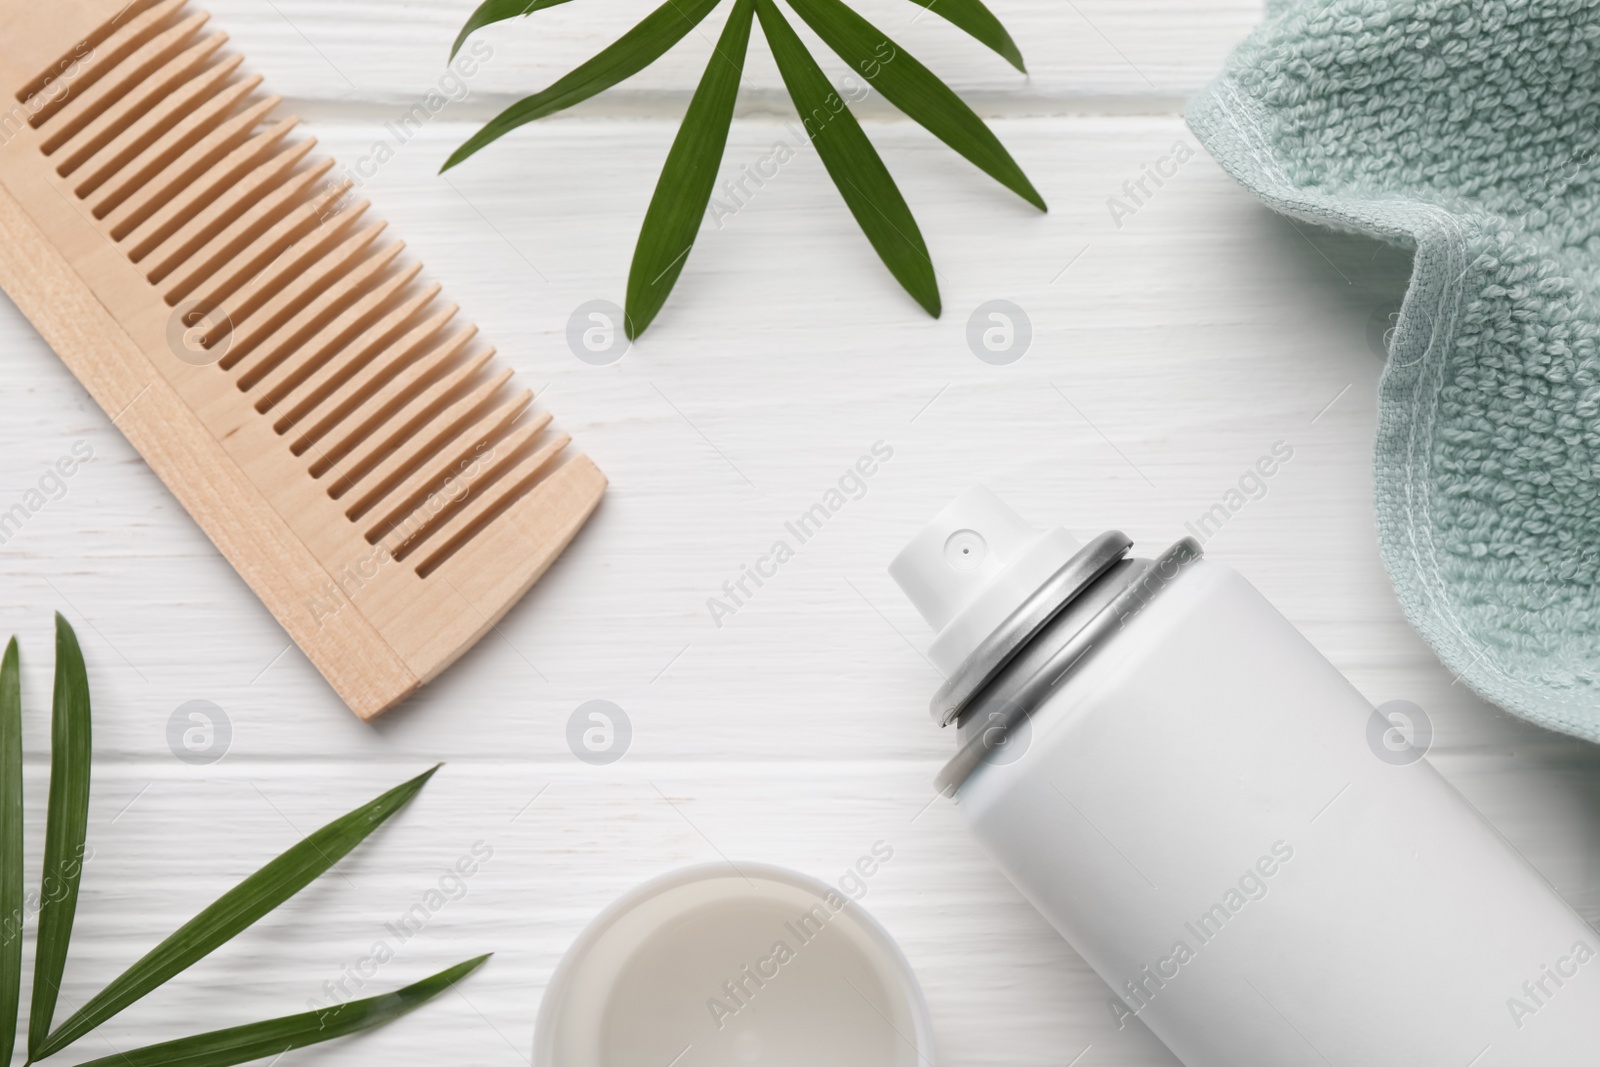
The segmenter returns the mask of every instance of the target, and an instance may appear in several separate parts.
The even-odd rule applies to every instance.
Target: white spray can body
[[[1600,1030],[1600,941],[1580,917],[1420,754],[1391,743],[1390,725],[1238,572],[1205,559],[1190,541],[1151,564],[1120,559],[1093,574],[1047,619],[1039,602],[1012,607],[999,630],[1029,631],[997,668],[994,641],[972,646],[962,665],[990,666],[987,679],[957,670],[934,707],[941,719],[966,717],[964,750],[943,778],[976,836],[1013,882],[1112,988],[1107,1008],[1119,1027],[1144,1023],[1189,1067],[1411,1067],[1418,1064],[1551,1067],[1594,1062]],[[932,622],[967,626],[969,635],[942,648],[969,650],[971,637],[1016,597],[1001,594],[976,618],[960,618],[1029,555],[1027,545],[984,533],[1011,514],[983,491],[959,499],[896,561],[895,576],[923,609],[938,567],[931,545],[965,569],[974,550],[1000,556],[990,582],[936,594]]]

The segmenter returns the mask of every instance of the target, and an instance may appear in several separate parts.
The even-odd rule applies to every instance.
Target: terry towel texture
[[[1268,22],[1237,50],[1223,76],[1190,104],[1187,121],[1223,167],[1276,210],[1316,224],[1368,234],[1414,249],[1414,269],[1380,385],[1375,488],[1381,552],[1404,609],[1447,666],[1487,700],[1548,727],[1600,742],[1600,362],[1600,4],[1593,0],[1430,0],[1290,0],[1271,5]]]

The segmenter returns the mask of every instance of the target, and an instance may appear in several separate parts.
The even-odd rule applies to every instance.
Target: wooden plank
[[[938,16],[906,0],[861,0],[858,9],[957,89],[1016,97],[1032,109],[1060,106],[1061,98],[1162,98],[1166,107],[1211,79],[1232,47],[1261,18],[1262,0],[1073,0],[1005,0],[991,5],[1021,47],[1031,75],[1027,78]],[[217,22],[261,69],[270,70],[277,90],[296,100],[362,102],[374,116],[395,104],[415,102],[445,74],[449,46],[475,4],[472,0],[433,4],[359,0],[335,5],[315,0],[224,0],[211,6]],[[469,82],[482,111],[543,87],[617,38],[657,4],[655,0],[581,0],[480,32],[491,56]],[[725,12],[719,12],[657,64],[625,84],[634,95],[674,92],[682,98],[630,100],[626,106],[641,109],[669,107],[681,112],[705,62]],[[781,91],[781,82],[759,33],[743,80],[746,90]],[[802,28],[815,51],[826,51]],[[834,61],[829,68],[842,75],[845,65]]]
[[[1508,719],[1457,686],[1400,616],[1375,550],[1368,462],[1380,361],[1369,336],[1405,284],[1404,254],[1284,223],[1198,154],[1132,213],[1115,220],[1106,202],[1189,135],[1174,117],[1005,118],[994,125],[1052,205],[1041,217],[906,123],[867,121],[934,249],[947,312],[929,321],[886,278],[809,152],[702,235],[671,303],[641,343],[610,367],[581,362],[566,344],[571,315],[593,299],[620,300],[636,229],[675,126],[669,121],[573,120],[527,131],[444,183],[432,171],[470,127],[444,115],[373,173],[363,190],[551,404],[614,481],[588,531],[470,654],[376,731],[331,713],[336,698],[20,317],[0,306],[0,395],[27,399],[0,421],[0,508],[11,505],[81,438],[96,454],[0,550],[0,631],[23,635],[32,812],[42,813],[51,609],[62,607],[82,633],[100,712],[91,863],[67,995],[82,997],[300,831],[442,757],[451,761],[414,809],[272,927],[242,939],[108,1033],[120,1048],[182,1032],[219,1002],[299,1007],[359,961],[446,865],[481,838],[496,850],[479,881],[374,979],[391,985],[488,948],[500,955],[467,989],[362,1042],[362,1051],[392,1064],[523,1062],[543,984],[582,923],[628,887],[674,866],[716,859],[714,848],[831,877],[878,838],[897,852],[864,903],[902,943],[928,993],[946,1066],[1063,1064],[1092,1044],[1080,1066],[1169,1067],[1174,1061],[1143,1030],[1112,1030],[1104,987],[992,869],[948,806],[931,800],[930,779],[951,745],[925,714],[937,675],[918,653],[928,637],[883,570],[899,544],[960,487],[985,480],[1039,525],[1061,522],[1081,536],[1120,526],[1148,553],[1171,541],[1279,439],[1296,449],[1267,495],[1236,515],[1206,548],[1253,580],[1372,700],[1413,699],[1435,720],[1437,764],[1591,921],[1600,919],[1595,750]],[[719,629],[705,605],[878,440],[894,450],[866,488]],[[566,746],[567,718],[594,698],[616,701],[633,720],[632,749],[612,767],[582,765]],[[232,751],[214,767],[185,766],[168,750],[168,722],[193,699],[215,702],[232,723]],[[993,298],[1022,306],[1035,330],[1028,353],[1008,367],[980,362],[966,340],[971,314]],[[355,160],[385,135],[380,102],[311,123],[331,152]],[[779,117],[736,123],[724,173],[761,161],[785,130]]]
[[[516,1064],[526,1054],[540,997],[566,946],[603,906],[640,882],[681,866],[733,860],[784,864],[831,883],[878,841],[894,853],[870,880],[861,904],[896,937],[920,979],[934,1019],[941,1064],[1025,1067],[1064,1062],[1093,1045],[1083,1063],[1167,1067],[1177,1063],[1140,1025],[1119,1031],[1106,1007],[1108,991],[994,868],[968,835],[957,809],[940,799],[926,808],[932,764],[907,761],[736,763],[726,760],[623,761],[605,769],[566,759],[516,764],[489,759],[449,764],[392,824],[259,929],[245,934],[106,1029],[106,1038],[122,1049],[196,1030],[198,1018],[242,1020],[390,988],[487,950],[496,958],[461,991],[360,1040],[370,1062]],[[98,766],[91,805],[90,846],[65,994],[80,1002],[157,940],[309,828],[421,770],[420,761],[329,760],[314,778],[302,766],[248,761],[198,771],[168,758],[159,764]],[[421,932],[402,939],[396,923],[476,847],[477,871],[427,912]],[[1534,838],[1551,850],[1592,851],[1592,818],[1547,823]],[[31,866],[42,835],[44,774],[29,777]],[[1593,798],[1594,786],[1571,773],[1540,799]],[[1537,814],[1527,801],[1512,811],[1517,822]],[[1556,884],[1570,895],[1577,886],[1555,869]],[[344,1049],[321,1053],[337,1063],[351,1054]],[[373,963],[380,942],[394,958]]]
[[[1039,217],[917,132],[898,125],[871,129],[901,180],[937,257],[948,310],[940,321],[925,319],[883,273],[814,161],[803,156],[721,229],[707,228],[662,319],[618,365],[594,368],[566,348],[568,318],[589,299],[620,299],[633,233],[654,177],[648,168],[603,164],[666,148],[670,124],[550,126],[443,191],[428,162],[459,130],[433,130],[373,179],[392,219],[504,346],[507,359],[558,398],[563,427],[583,436],[604,466],[619,470],[619,504],[603,513],[571,565],[557,565],[539,611],[513,611],[501,629],[552,677],[603,652],[616,684],[643,688],[686,645],[695,646],[673,667],[711,685],[714,649],[733,641],[737,699],[759,698],[798,642],[817,665],[837,654],[847,665],[829,700],[841,700],[890,659],[910,690],[897,705],[914,710],[937,679],[881,619],[868,649],[839,641],[875,615],[838,576],[846,573],[914,643],[923,637],[881,569],[904,535],[967,480],[989,479],[1039,521],[1060,520],[1080,534],[1120,525],[1149,547],[1174,538],[1278,438],[1294,442],[1298,457],[1268,497],[1229,525],[1209,550],[1244,567],[1373,698],[1417,695],[1404,679],[1444,705],[1448,739],[1475,744],[1521,734],[1448,682],[1392,605],[1370,527],[1368,451],[1379,362],[1367,344],[1368,320],[1391,300],[1404,266],[1349,284],[1327,259],[1335,239],[1302,233],[1263,210],[1201,156],[1118,230],[1104,199],[1186,133],[1175,121],[1126,118],[997,124],[1055,208]],[[704,604],[874,440],[897,448],[885,482],[720,630]],[[1034,347],[1011,368],[981,364],[966,345],[967,317],[991,298],[1013,299],[1033,318]],[[146,552],[162,505],[119,489],[121,513],[58,519],[76,505],[45,509],[35,523],[62,534],[81,522],[127,551]],[[57,382],[50,403],[5,427],[14,484],[57,453],[27,446],[77,395]],[[14,319],[8,372],[23,392],[53,380],[44,348]],[[241,694],[282,643],[234,646],[215,667],[214,684]],[[292,657],[270,676],[292,688],[285,719],[302,729],[323,713]],[[98,590],[114,615],[161,593],[159,580],[123,575]],[[479,696],[477,685],[545,685],[524,666],[508,681],[493,668],[466,671],[451,697]],[[737,125],[729,159],[755,159],[782,126]],[[418,750],[454,751],[454,726],[415,715]],[[777,686],[779,705],[842,729],[840,713]],[[323,124],[318,132],[341,153],[374,135],[363,124]],[[834,734],[827,727],[783,738],[810,759],[831,752]],[[56,552],[32,524],[7,552]],[[526,188],[562,189],[560,175],[580,159],[590,180],[535,198]],[[625,639],[579,625],[589,616],[628,620]],[[153,629],[123,634],[144,655],[164,659]],[[203,544],[166,519],[160,536],[204,556]],[[1350,576],[1331,588],[1305,558],[1327,559]],[[506,667],[522,660],[497,639],[482,656]],[[49,588],[16,572],[29,597],[50,601]],[[912,751],[926,757],[943,742],[911,733]],[[179,645],[189,621],[173,618],[165,637]]]
[[[1277,439],[1291,442],[1297,455],[1265,499],[1239,515],[1207,549],[1242,568],[1373,698],[1409,697],[1436,711],[1445,747],[1524,743],[1545,736],[1490,712],[1443,673],[1394,607],[1371,531],[1369,458],[1378,360],[1366,333],[1404,279],[1404,260],[1362,245],[1335,266],[1336,239],[1301,232],[1263,209],[1200,156],[1118,229],[1104,200],[1187,133],[1172,119],[1005,121],[996,128],[1036,176],[1055,210],[1040,217],[909,127],[871,128],[930,238],[949,310],[929,321],[886,278],[813,159],[799,158],[721,229],[708,227],[663,318],[619,364],[591,367],[566,348],[568,318],[587,300],[620,298],[636,224],[654,178],[649,168],[606,163],[665,150],[670,124],[552,125],[448,189],[431,172],[430,157],[461,131],[442,127],[398,156],[372,182],[396,226],[456,289],[468,313],[506,343],[506,359],[555,396],[562,420],[617,477],[617,499],[527,608],[511,612],[485,647],[418,704],[401,735],[416,755],[470,754],[483,737],[520,737],[529,698],[554,714],[605,692],[643,695],[682,728],[658,739],[679,754],[727,744],[743,758],[827,758],[848,728],[887,757],[935,758],[945,740],[923,729],[920,707],[938,679],[879,612],[915,645],[926,637],[882,570],[901,540],[959,486],[987,479],[1038,522],[1062,521],[1080,535],[1121,526],[1149,550],[1173,539]],[[58,583],[106,628],[105,661],[182,665],[194,639],[216,647],[190,684],[242,702],[271,698],[284,720],[260,742],[280,754],[347,736],[322,720],[328,696],[294,654],[251,684],[284,644],[230,582],[202,587],[173,577],[210,553],[149,485],[134,493],[112,464],[88,467],[110,510],[89,510],[89,492],[43,510],[7,549],[15,626],[58,601],[30,568],[73,560],[85,543],[117,556],[181,553],[149,574],[96,565],[92,579]],[[881,481],[720,629],[705,604],[878,439],[897,450]],[[3,430],[16,493],[59,451],[39,445],[79,395],[13,319],[12,392],[44,391],[38,405]],[[968,316],[993,298],[1013,299],[1033,318],[1033,348],[1010,368],[981,363],[966,345]],[[771,731],[720,740],[721,709],[759,705]],[[783,127],[740,123],[728,158],[754,159]],[[317,132],[339,153],[373,137],[370,125],[322,123]],[[482,731],[465,737],[445,710],[463,700],[481,709]],[[127,453],[102,426],[94,442],[108,456]],[[142,683],[127,667],[107,667],[114,685]],[[193,612],[134,611],[134,605],[188,604]],[[107,743],[150,746],[110,725]],[[821,690],[773,680],[827,675]],[[561,183],[575,159],[586,167],[584,183]]]

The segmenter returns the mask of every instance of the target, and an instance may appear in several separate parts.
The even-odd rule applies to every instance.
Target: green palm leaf
[[[791,6],[831,49],[869,80],[891,103],[995,179],[1041,210],[1047,206],[1024,173],[982,120],[951,89],[911,55],[840,0],[789,0]]]
[[[31,1008],[28,1034],[29,1060],[40,1059],[39,1049],[50,1026],[58,997],[77,906],[87,828],[91,755],[90,701],[86,669],[75,633],[59,612],[56,616],[56,655],[52,726],[52,759]]]
[[[787,89],[828,172],[862,230],[894,277],[931,316],[939,316],[940,299],[932,264],[916,222],[887,169],[855,119],[792,28],[770,0],[755,0],[760,21]]]
[[[982,0],[912,0],[939,15],[1006,59],[1020,72],[1026,73],[1023,57],[1009,33]]]
[[[23,810],[20,682],[18,644],[12,637],[0,662],[0,1067],[10,1064],[14,1050],[21,991],[22,931],[24,915],[23,873]]]
[[[529,15],[536,11],[568,2],[570,0],[484,0],[468,19],[452,45],[449,57],[453,60],[467,39],[477,30],[489,25],[519,16]],[[979,0],[965,0],[974,3]]]
[[[448,170],[515,128],[574,105],[634,75],[659,58],[707,16],[720,0],[667,0],[611,45],[547,88],[508,107],[458,148],[441,169]]]
[[[438,770],[438,766],[388,791],[367,804],[331,822],[278,856],[189,921],[107,986],[29,1054],[33,1060],[53,1055],[244,931],[333,866],[414,797]]]
[[[428,978],[391,993],[353,1001],[331,1008],[211,1032],[116,1054],[86,1062],[78,1067],[225,1067],[281,1055],[286,1051],[312,1045],[381,1025],[410,1012],[447,989],[481,966],[490,957],[486,955],[464,962]]]
[[[696,91],[670,151],[643,222],[630,269],[627,291],[626,328],[630,339],[640,335],[659,312],[683,268],[698,233],[725,147],[748,45],[754,8],[754,0],[737,0]]]

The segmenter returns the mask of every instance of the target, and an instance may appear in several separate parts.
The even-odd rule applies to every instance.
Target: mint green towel
[[[1593,0],[1290,0],[1271,5],[1268,22],[1235,52],[1223,76],[1190,104],[1187,121],[1217,160],[1273,209],[1322,226],[1368,234],[1414,250],[1414,269],[1379,390],[1380,420],[1375,449],[1375,489],[1381,552],[1405,612],[1450,670],[1497,705],[1547,727],[1600,742],[1600,373],[1596,345],[1600,299],[1600,4]]]

